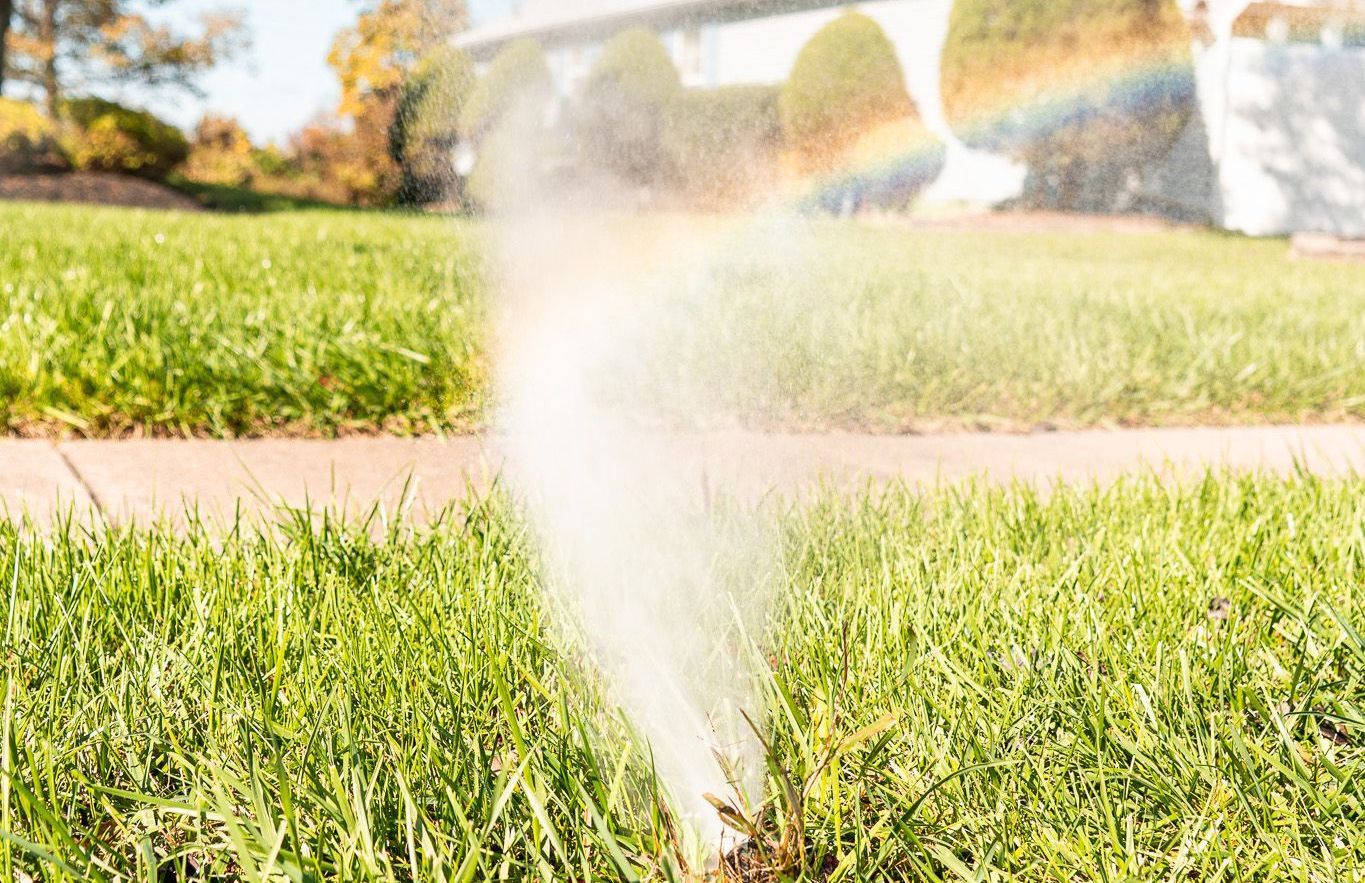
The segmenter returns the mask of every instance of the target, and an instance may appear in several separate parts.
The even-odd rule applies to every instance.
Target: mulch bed
[[[1182,223],[1147,215],[1111,215],[1040,211],[1005,211],[968,210],[941,213],[880,215],[871,213],[863,219],[868,223],[926,232],[989,232],[1030,234],[1077,233],[1148,234],[1176,230],[1200,229],[1198,225]]]
[[[79,172],[64,174],[0,175],[0,200],[75,203],[187,211],[204,211],[203,207],[193,198],[160,184],[132,177],[104,173]]]

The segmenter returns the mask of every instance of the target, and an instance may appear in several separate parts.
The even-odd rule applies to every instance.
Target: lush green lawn
[[[1207,423],[1365,418],[1365,269],[1289,262],[1285,244],[1190,232],[1140,236],[917,233],[827,223],[749,249],[743,243],[700,275],[662,266],[665,280],[705,281],[703,297],[676,298],[675,340],[660,350],[671,393],[686,395],[750,424],[891,430],[949,425],[988,426]],[[130,432],[232,434],[464,430],[486,421],[491,396],[480,227],[469,222],[320,210],[247,217],[193,216],[85,208],[0,205],[0,430],[15,434],[68,431],[95,436]]]
[[[801,807],[813,865],[844,879],[1348,881],[1365,872],[1365,483],[1216,477],[1183,488],[1134,479],[1111,489],[1051,493],[969,489],[818,506],[786,515],[785,595],[763,648],[775,662],[768,699],[775,765],[800,782],[839,741],[894,714],[891,727],[856,744],[813,780]],[[424,533],[290,529],[276,537],[128,532],[95,538],[75,527],[45,539],[0,527],[0,571],[6,575],[0,874],[5,879],[94,879],[167,880],[590,879],[671,874],[670,848],[641,759],[546,634],[517,521],[496,501]],[[787,809],[779,799],[765,821],[776,826]]]
[[[482,353],[482,309],[469,229],[442,219],[320,211],[260,216],[189,215],[110,209],[0,206],[0,426],[15,434],[55,427],[95,436],[143,430],[176,434],[330,433],[381,428],[406,431],[469,427],[480,413],[487,384]]]

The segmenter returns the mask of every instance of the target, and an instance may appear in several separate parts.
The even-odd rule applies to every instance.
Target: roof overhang
[[[515,39],[532,38],[547,44],[603,36],[627,27],[642,24],[665,28],[683,26],[701,21],[728,21],[842,5],[848,0],[641,0],[596,11],[569,8],[539,14],[515,16],[457,35],[453,44],[478,56],[488,55]]]

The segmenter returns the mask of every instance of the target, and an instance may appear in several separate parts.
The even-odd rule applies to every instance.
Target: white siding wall
[[[784,81],[790,73],[801,49],[817,31],[834,19],[842,10],[835,8],[773,16],[765,18],[717,25],[714,29],[715,57],[714,61],[715,85],[754,84],[776,84]]]
[[[1219,170],[1224,226],[1254,235],[1269,235],[1303,231],[1318,231],[1358,237],[1365,237],[1365,47],[1330,48],[1316,44],[1282,44],[1237,37],[1232,42],[1230,64],[1223,58],[1228,77],[1225,102],[1220,94],[1223,80],[1216,66],[1201,64],[1201,94],[1216,156],[1221,155]]]

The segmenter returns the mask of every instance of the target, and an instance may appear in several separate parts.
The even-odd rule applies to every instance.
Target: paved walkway
[[[228,520],[239,510],[255,516],[276,507],[326,507],[354,514],[380,504],[392,511],[407,494],[417,515],[430,514],[486,485],[497,472],[496,440],[359,438],[336,441],[198,441],[50,442],[0,440],[0,508],[12,515],[26,512],[42,524],[60,511],[95,512],[115,523],[165,518],[181,522],[191,510],[210,520]],[[1365,474],[1365,426],[1065,432],[1027,435],[971,434],[903,437],[847,435],[770,435],[726,433],[674,437],[678,467],[746,492],[798,493],[818,485],[848,488],[899,480],[924,484],[969,478],[1040,483],[1105,481],[1135,469],[1184,474],[1212,467],[1289,472],[1300,467],[1322,475]]]

